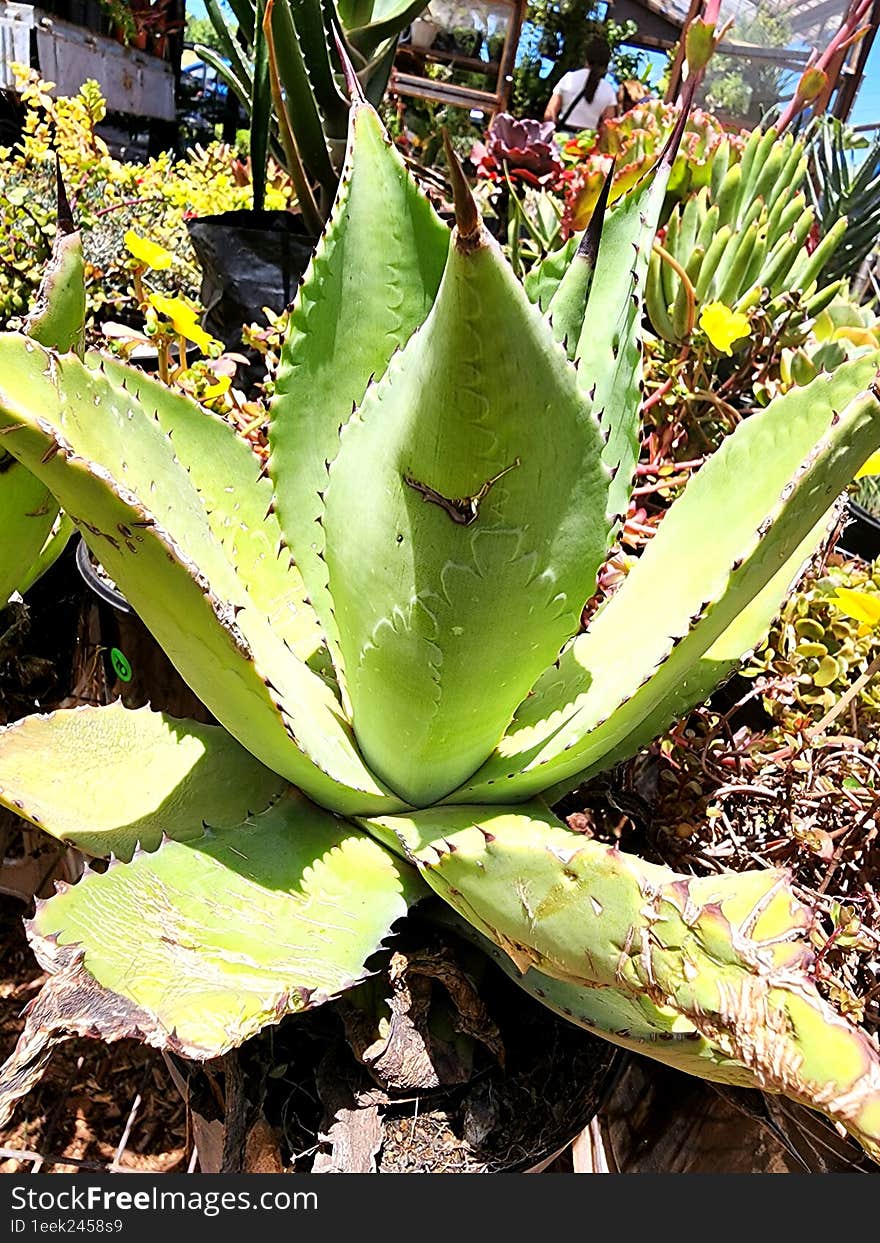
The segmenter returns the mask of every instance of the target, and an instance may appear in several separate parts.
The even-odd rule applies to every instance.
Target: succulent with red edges
[[[470,158],[476,166],[478,176],[495,181],[503,180],[506,174],[512,179],[548,189],[557,187],[564,168],[555,140],[553,123],[527,119],[517,119],[506,113],[498,113],[494,118],[483,143],[475,143]]]

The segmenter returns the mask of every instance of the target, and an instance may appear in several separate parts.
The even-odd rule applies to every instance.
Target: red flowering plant
[[[677,106],[654,100],[638,105],[621,116],[607,121],[599,138],[589,129],[569,139],[561,149],[561,157],[566,166],[562,179],[565,202],[563,228],[565,236],[586,227],[609,169],[614,161],[614,176],[609,200],[611,204],[629,192],[654,164],[674,125],[678,112]],[[738,160],[744,144],[745,131],[729,132],[716,117],[702,109],[693,109],[688,119],[684,135],[669,178],[668,193],[676,199],[683,199],[710,183],[712,163],[722,144],[726,143],[732,159]]]

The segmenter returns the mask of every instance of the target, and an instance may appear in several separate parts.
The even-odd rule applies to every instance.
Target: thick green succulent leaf
[[[57,172],[58,207],[57,228],[52,254],[44,272],[34,305],[25,324],[25,332],[42,345],[53,348],[63,353],[71,351],[82,352],[84,342],[85,320],[85,273],[81,234],[74,224],[59,168]]]
[[[51,532],[58,513],[58,506],[47,486],[10,455],[0,452],[0,562],[0,608],[4,607],[13,593],[28,588],[30,575]]]
[[[537,309],[527,299],[496,244],[477,221],[472,234],[456,232],[437,300],[425,324],[396,358],[343,430],[325,496],[326,555],[355,730],[368,764],[407,801],[424,806],[451,791],[490,753],[537,674],[577,629],[584,600],[590,596],[608,545],[607,498],[609,475],[600,462],[601,435],[568,361]]]
[[[526,275],[523,282],[525,290],[530,300],[538,305],[542,311],[546,312],[577,250],[583,235],[575,233],[561,247],[547,255],[543,260],[533,266]]]
[[[332,686],[300,660],[272,621],[271,591],[260,607],[265,582],[259,567],[280,551],[259,545],[264,535],[255,521],[258,462],[250,458],[250,479],[235,476],[239,450],[232,448],[232,434],[193,403],[118,366],[109,370],[118,378],[130,374],[131,391],[115,383],[93,357],[86,366],[73,357],[49,355],[27,339],[10,334],[0,339],[0,426],[10,429],[4,442],[59,499],[94,552],[181,673],[222,724],[261,761],[323,803],[344,812],[394,804],[364,766]],[[288,592],[278,599],[284,615],[299,587],[294,575]],[[210,456],[226,435],[229,452],[218,459]],[[201,492],[199,483],[210,467],[213,491]],[[214,509],[210,500],[222,482],[223,508]],[[218,462],[231,473],[220,476]]]
[[[335,187],[337,175],[333,168],[321,115],[310,77],[310,72],[294,19],[293,7],[284,0],[276,0],[271,10],[271,23],[279,77],[284,93],[288,115],[298,150],[312,178],[316,178],[331,194]]]
[[[83,974],[128,1008],[129,1031],[101,1032],[101,1017],[109,1002],[87,1005],[79,1018],[66,1016],[67,1030],[94,1029],[111,1037],[138,1033],[150,1043],[198,1059],[216,1057],[287,1014],[311,1008],[353,986],[368,974],[366,964],[423,889],[408,867],[351,824],[337,819],[297,794],[289,794],[263,812],[227,829],[207,829],[198,840],[164,843],[156,853],[139,853],[130,864],[113,864],[104,874],[90,873],[40,906],[28,930],[35,950],[51,970],[76,963]]]
[[[265,0],[256,0],[254,41],[253,46],[253,77],[251,87],[249,115],[249,147],[252,188],[252,205],[254,211],[262,211],[264,206],[272,113],[272,97],[269,74],[269,51],[264,30],[264,22],[266,7]]]
[[[614,474],[609,495],[609,513],[622,520],[628,508],[638,456],[641,421],[643,304],[650,257],[680,132],[680,127],[654,171],[628,194],[604,220],[580,334],[574,354],[580,384],[589,397],[606,439],[602,460]]]
[[[397,50],[397,41],[392,38],[364,68],[358,71],[357,76],[367,100],[374,108],[380,108],[387,89]]]
[[[2,532],[0,551],[0,607],[4,606],[14,591],[24,593],[50,566],[64,548],[70,533],[69,522],[59,516],[58,505],[48,489],[4,450],[0,450],[0,528]],[[85,320],[85,292],[83,255],[80,232],[75,228],[59,170],[56,175],[58,195],[57,230],[52,252],[26,325],[28,334],[45,346],[62,352],[82,350]]]
[[[250,106],[253,83],[253,64],[245,59],[238,41],[234,36],[223,13],[219,0],[205,0],[205,7],[219,43],[220,55],[213,49],[199,46],[199,53],[217,72],[219,77],[232,87],[246,111]],[[250,6],[250,20],[245,28],[248,44],[252,46],[255,32],[256,3]]]
[[[474,779],[453,796],[455,802],[506,801],[560,788],[569,778],[601,769],[647,740],[644,727],[662,729],[672,716],[702,701],[709,690],[705,660],[723,665],[734,659],[732,645],[721,637],[774,579],[782,600],[789,578],[787,568],[854,474],[880,441],[880,403],[870,389],[879,359],[875,354],[844,365],[801,389],[794,389],[740,425],[698,473],[664,519],[658,533],[619,590],[534,687],[495,753]],[[774,608],[768,594],[750,615],[756,630],[735,629],[730,635],[747,650],[762,636],[757,628]],[[721,653],[709,651],[721,639]]]
[[[332,0],[284,0],[289,6],[315,98],[327,132],[345,135],[347,127],[349,103],[340,90],[333,72],[332,57],[328,34],[332,21]]]
[[[824,539],[835,529],[839,516],[838,508],[834,506],[831,518],[825,514],[782,568],[695,662],[685,655],[686,666],[666,671],[674,676],[665,678],[666,692],[644,718],[637,711],[628,731],[621,735],[611,750],[577,774],[565,778],[556,785],[541,792],[542,799],[551,805],[581,783],[631,757],[699,705],[707,701],[715,690],[731,676],[766,635],[783,602],[799,579]]]
[[[23,595],[54,565],[66,547],[74,530],[72,522],[66,514],[59,512],[47,537],[36,559],[32,562],[18,587],[19,592]]]
[[[208,525],[255,604],[266,613],[273,631],[289,645],[297,657],[317,669],[329,669],[329,660],[314,610],[308,603],[301,574],[283,549],[283,536],[274,510],[272,485],[248,444],[231,427],[226,420],[203,409],[146,374],[98,353],[90,353],[86,361],[92,372],[103,371],[110,382],[126,390],[153,419],[172,443],[175,455],[200,495]]]
[[[867,1034],[840,1015],[819,993],[816,972],[816,913],[794,896],[788,873],[774,869],[700,877],[680,875],[570,831],[538,802],[522,806],[435,808],[405,816],[382,818],[374,827],[389,844],[393,836],[432,888],[464,918],[506,952],[522,973],[531,968],[575,988],[611,992],[604,1022],[623,1009],[613,995],[651,1004],[645,1014],[653,1027],[657,1009],[688,1024],[724,1058],[739,1066],[756,1085],[817,1108],[844,1126],[880,1161],[880,1053]]]
[[[131,711],[118,702],[105,707],[86,707],[30,716],[0,730],[0,802],[45,831],[91,855],[129,860],[137,849],[156,850],[164,835],[180,842],[202,836],[205,822],[222,829],[239,824],[251,813],[263,812],[287,787],[286,781],[261,764],[221,727],[177,719],[146,707]]]
[[[391,357],[426,317],[437,291],[448,251],[449,233],[412,182],[372,108],[355,103],[352,108],[351,129],[345,168],[330,224],[315,253],[293,307],[272,404],[270,472],[275,484],[277,510],[287,543],[302,574],[315,609],[337,658],[336,629],[324,555],[323,494],[327,484],[327,464],[338,452],[340,428],[361,401],[372,376],[383,374]]]
[[[476,944],[525,992],[560,1016],[616,1045],[709,1081],[744,1087],[756,1087],[755,1074],[733,1058],[718,1044],[700,1033],[691,1021],[669,1006],[658,1004],[646,994],[636,994],[614,987],[589,987],[557,979],[530,967],[523,972],[502,948],[451,911],[441,917],[441,922]]]
[[[605,218],[613,179],[613,163],[607,174],[587,228],[582,235],[567,267],[550,300],[546,310],[555,338],[564,344],[569,358],[574,360],[577,354],[590,290],[594,274],[601,241],[606,222]],[[607,226],[612,234],[615,230],[615,226],[609,221]]]
[[[224,82],[228,89],[232,89],[246,113],[250,106],[250,94],[253,75],[251,67],[242,66],[245,76],[240,76],[235,67],[229,64],[224,57],[214,49],[201,44],[196,44],[194,48],[197,55],[216,72],[218,80]]]
[[[368,18],[361,6],[340,4],[339,9],[345,25],[346,40],[365,58],[372,59],[384,40],[395,39],[427,6],[425,0],[382,0],[372,5]]]

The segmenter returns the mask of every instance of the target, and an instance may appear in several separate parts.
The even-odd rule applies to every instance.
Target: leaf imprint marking
[[[455,524],[470,526],[478,517],[480,504],[494,484],[522,463],[517,456],[513,463],[485,482],[476,494],[462,498],[447,498],[433,488],[408,476],[404,476],[404,480],[407,485],[422,495],[424,501],[436,504],[444,510]]]

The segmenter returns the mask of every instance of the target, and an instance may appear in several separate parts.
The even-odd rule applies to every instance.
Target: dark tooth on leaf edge
[[[56,181],[57,203],[57,225],[59,233],[69,235],[76,231],[76,227],[64,184],[60,164],[60,158],[56,152]]]

